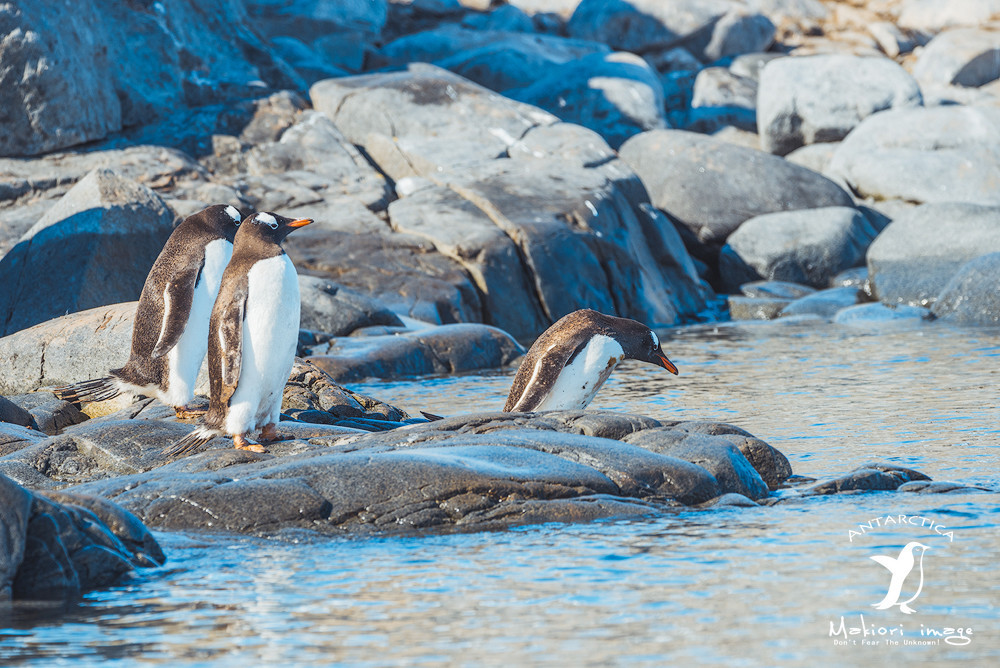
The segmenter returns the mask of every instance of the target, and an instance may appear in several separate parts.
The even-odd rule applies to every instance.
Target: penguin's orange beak
[[[677,367],[664,355],[660,352],[656,352],[655,354],[658,360],[659,365],[666,369],[668,371],[675,375],[679,374]]]
[[[298,219],[287,223],[287,226],[293,228],[297,228],[305,226],[310,224],[314,222],[313,219]]]

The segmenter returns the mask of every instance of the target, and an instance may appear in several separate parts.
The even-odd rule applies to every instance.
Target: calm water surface
[[[664,348],[682,371],[676,378],[652,366],[626,365],[613,376],[592,407],[640,413],[667,420],[704,419],[736,423],[785,452],[798,475],[827,478],[876,459],[916,468],[939,480],[957,481],[995,491],[931,495],[882,493],[793,500],[770,507],[689,511],[642,520],[542,526],[467,535],[309,540],[299,543],[160,533],[169,564],[115,588],[90,594],[78,605],[59,611],[21,607],[0,615],[0,659],[9,664],[318,665],[663,665],[669,662],[732,666],[921,664],[997,665],[1000,660],[1000,495],[1000,370],[1000,330],[955,330],[938,324],[876,331],[810,323],[764,323],[740,326],[700,326],[664,332]],[[404,407],[448,414],[501,408],[511,377],[506,373],[351,386]],[[874,608],[889,588],[890,571],[868,558],[873,555],[895,556],[911,540],[929,546],[922,563],[924,582],[912,614]]]

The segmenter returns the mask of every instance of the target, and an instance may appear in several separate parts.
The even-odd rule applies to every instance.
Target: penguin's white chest
[[[586,408],[617,365],[624,357],[624,352],[620,344],[613,338],[603,335],[595,335],[569,364],[564,367],[554,380],[550,391],[534,410],[576,410]]]
[[[236,391],[231,399],[227,425],[228,433],[243,433],[278,421],[283,390],[293,364],[298,338],[300,310],[300,300],[297,274],[288,256],[283,255],[259,261],[252,266],[248,274],[248,290],[243,327],[241,372]]]

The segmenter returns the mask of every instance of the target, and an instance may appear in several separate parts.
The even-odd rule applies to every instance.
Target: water
[[[80,604],[58,611],[20,606],[0,620],[0,658],[29,665],[89,664],[296,665],[663,665],[667,663],[739,666],[907,664],[945,665],[957,660],[996,665],[1000,657],[999,495],[991,493],[914,494],[876,493],[819,498],[762,508],[689,511],[643,520],[536,526],[495,533],[317,540],[297,544],[216,536],[158,533],[170,560],[165,568],[144,572],[119,587],[88,594]],[[592,407],[631,411],[667,420],[706,419],[736,423],[785,452],[798,474],[825,478],[877,459],[923,470],[934,478],[1000,490],[999,330],[956,330],[937,324],[878,332],[809,323],[686,328],[664,333],[664,348],[682,371],[678,378],[652,366],[628,365],[616,372]],[[509,373],[352,386],[396,404],[446,414],[499,408],[510,382]],[[924,583],[911,615],[872,607],[886,595],[890,573],[869,556],[896,556],[907,541],[929,545],[923,563]],[[861,529],[858,525],[903,515],[918,522]],[[874,635],[849,634],[863,625]]]

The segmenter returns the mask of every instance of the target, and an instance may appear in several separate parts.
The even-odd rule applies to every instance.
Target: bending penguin
[[[208,367],[210,383],[210,404],[203,424],[164,451],[169,456],[184,454],[223,434],[232,435],[235,448],[261,452],[266,450],[250,436],[259,428],[261,441],[276,441],[283,390],[292,368],[298,339],[300,300],[296,270],[280,244],[289,233],[314,221],[310,219],[290,219],[265,211],[245,218],[236,236],[232,258],[223,275],[220,291],[211,314],[208,337]]]
[[[178,417],[192,417],[205,412],[190,406],[197,376],[206,353],[209,317],[218,292],[224,270],[233,252],[233,241],[241,220],[241,213],[232,205],[213,205],[188,217],[175,228],[148,274],[140,296],[133,327],[130,356],[124,367],[110,370],[110,375],[57,388],[53,391],[57,397],[75,403],[108,400],[125,392],[153,396],[173,407]]]
[[[583,409],[589,404],[622,359],[634,359],[658,365],[676,375],[678,370],[662,351],[656,334],[647,326],[634,320],[607,315],[585,308],[566,315],[544,332],[533,344],[519,367],[503,410],[507,412],[524,412]]]

